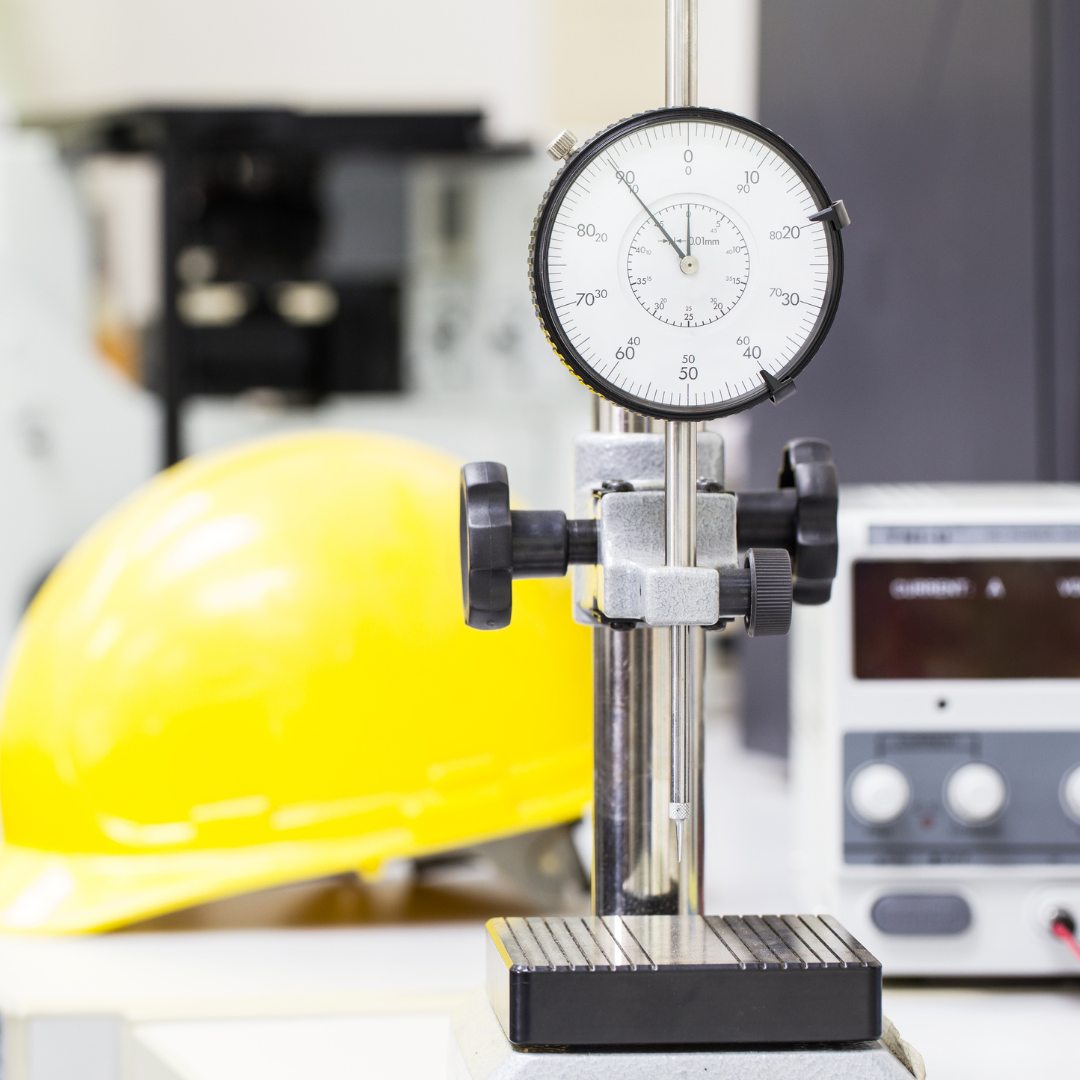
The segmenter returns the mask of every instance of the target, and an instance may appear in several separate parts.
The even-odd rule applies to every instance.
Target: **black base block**
[[[520,1046],[619,1047],[856,1042],[877,1039],[881,1033],[881,965],[832,916],[615,916],[576,918],[502,918],[488,921],[487,992],[509,1041]]]

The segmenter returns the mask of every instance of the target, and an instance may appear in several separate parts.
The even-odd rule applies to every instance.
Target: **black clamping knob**
[[[778,483],[781,490],[794,488],[796,496],[794,524],[794,600],[800,604],[817,605],[829,601],[838,563],[838,478],[830,445],[825,439],[803,438],[792,441],[786,446]]]
[[[809,605],[823,604],[829,600],[837,565],[838,543],[837,529],[838,481],[830,445],[822,439],[804,438],[791,441],[785,448],[778,490],[741,492],[737,496],[737,540],[740,551],[754,547],[785,548],[791,556],[794,576],[794,602]]]
[[[780,548],[752,548],[746,554],[745,567],[749,570],[750,584],[749,611],[745,618],[747,634],[753,637],[786,635],[790,628],[792,612],[793,588],[791,559],[786,549]]]
[[[595,520],[568,520],[562,511],[511,510],[506,466],[493,462],[476,462],[465,465],[461,473],[460,549],[465,621],[470,627],[483,630],[502,629],[511,622],[513,578],[562,577],[570,564],[594,564],[597,559],[597,524]]]
[[[511,617],[513,556],[512,529],[507,470],[504,465],[493,462],[473,462],[462,467],[460,494],[460,537],[462,582],[465,622],[472,628],[484,630],[500,629],[509,625]]]

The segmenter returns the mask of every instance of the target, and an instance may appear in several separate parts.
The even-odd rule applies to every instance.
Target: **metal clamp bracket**
[[[738,569],[735,520],[736,501],[734,495],[709,493],[697,495],[697,565],[693,567],[665,567],[664,491],[611,492],[598,500],[598,558],[595,595],[583,598],[588,606],[610,620],[637,620],[652,626],[687,625],[714,625],[724,613],[720,611],[720,569]]]

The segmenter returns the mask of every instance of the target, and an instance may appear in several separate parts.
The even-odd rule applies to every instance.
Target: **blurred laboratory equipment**
[[[570,453],[540,448],[548,431],[574,431],[588,416],[587,394],[550,376],[544,347],[524,332],[533,320],[526,282],[512,270],[530,226],[538,162],[518,145],[493,152],[483,139],[479,114],[351,115],[310,116],[279,110],[175,109],[104,116],[29,131],[6,125],[0,132],[4,174],[2,239],[6,421],[0,451],[9,504],[19,509],[4,539],[6,556],[0,578],[0,651],[4,650],[29,599],[59,558],[97,518],[149,476],[185,439],[190,452],[313,427],[379,430],[427,440],[463,458],[493,444],[513,464],[525,499],[559,503],[569,498]]]
[[[82,168],[108,238],[127,232],[129,245],[105,242],[101,331],[122,364],[160,395],[165,407],[164,453],[167,465],[183,456],[182,410],[187,398],[267,390],[304,403],[316,403],[335,393],[393,393],[404,389],[401,355],[403,292],[406,271],[407,167],[419,154],[464,157],[496,150],[484,141],[480,114],[306,114],[280,109],[172,109],[108,115],[65,129],[67,147],[83,156]],[[442,230],[451,245],[460,239],[464,224],[459,192],[451,187],[444,195]],[[144,200],[133,206],[120,194],[142,178]],[[135,301],[133,291],[151,294]]]
[[[1080,974],[1074,934],[1080,913],[1080,488],[1072,484],[856,486],[842,489],[839,518],[840,555],[833,601],[821,608],[797,609],[792,628],[792,772],[796,813],[796,850],[806,903],[828,905],[879,955],[891,974],[925,976],[1039,976]]]
[[[539,449],[542,431],[571,429],[588,418],[588,395],[550,375],[545,345],[527,333],[533,314],[518,254],[532,224],[532,193],[544,169],[524,145],[489,143],[480,113],[304,113],[285,109],[175,109],[108,114],[57,127],[86,195],[97,238],[97,334],[103,350],[137,382],[151,388],[164,402],[163,461],[281,431],[320,427],[373,429],[422,439],[466,458],[486,435],[517,464],[521,495],[529,501],[568,499],[570,456]]]

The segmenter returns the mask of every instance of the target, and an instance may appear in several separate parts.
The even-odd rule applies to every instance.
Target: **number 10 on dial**
[[[544,197],[534,228],[530,267],[534,301],[546,334],[561,358],[587,385],[611,401],[645,415],[671,419],[703,419],[734,413],[776,395],[813,357],[834,318],[842,281],[842,249],[839,230],[847,221],[842,204],[833,204],[809,166],[791,147],[762,126],[730,114],[702,108],[670,108],[647,113],[613,126],[572,154]]]

